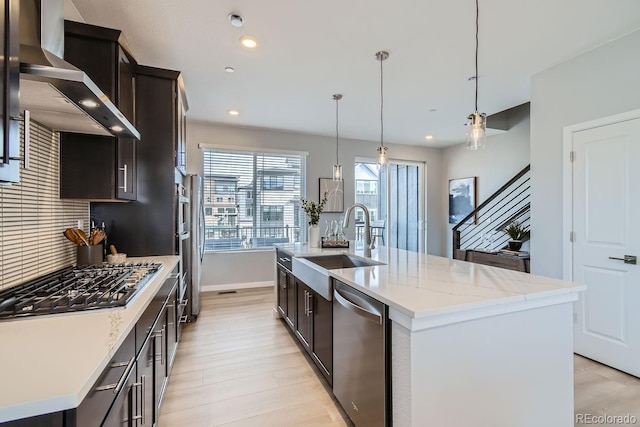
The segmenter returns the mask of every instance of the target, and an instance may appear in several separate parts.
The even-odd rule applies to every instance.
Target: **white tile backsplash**
[[[58,134],[39,124],[31,122],[31,148],[30,169],[21,169],[21,182],[10,186],[0,186],[0,290],[64,267],[73,264],[76,258],[75,246],[62,235],[65,228],[76,227],[78,220],[82,220],[86,227],[89,223],[89,203],[70,200],[60,200],[59,195],[59,138]]]

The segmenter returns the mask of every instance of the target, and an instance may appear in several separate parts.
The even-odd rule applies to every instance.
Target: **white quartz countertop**
[[[468,320],[576,300],[579,292],[586,290],[585,286],[567,281],[414,252],[384,247],[380,247],[372,251],[371,259],[385,264],[383,265],[329,270],[329,275],[388,305],[391,319],[412,330],[418,330]],[[346,253],[363,257],[362,246],[352,243],[349,249],[327,249],[313,248],[300,244],[278,244],[277,247],[296,257],[306,258],[335,253]]]
[[[0,322],[0,422],[7,421],[74,408],[79,405],[122,343],[179,260],[176,255],[138,258],[128,258],[126,262],[151,261],[162,263],[163,267],[125,307],[64,314],[45,315]]]

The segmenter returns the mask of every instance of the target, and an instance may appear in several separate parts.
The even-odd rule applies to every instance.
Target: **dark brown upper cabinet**
[[[184,83],[182,75],[179,71],[168,70],[145,66],[137,66],[136,71],[138,83],[136,90],[137,97],[140,101],[137,107],[136,125],[143,134],[141,142],[147,140],[162,147],[163,150],[170,146],[173,151],[173,166],[184,175],[186,174],[187,151],[186,146],[186,113],[188,109],[188,105]]]
[[[103,137],[78,134],[61,133],[61,175],[60,192],[61,198],[81,199],[100,201],[122,201],[137,200],[137,164],[136,160],[137,144],[135,140],[128,138]],[[135,72],[137,65],[122,31],[65,20],[65,50],[64,59],[85,72],[117,107],[131,123],[135,123],[135,83],[136,79]]]
[[[19,99],[19,77],[20,73],[19,52],[19,35],[18,30],[19,14],[19,0],[2,0],[1,2],[4,12],[3,24],[0,30],[0,36],[2,43],[2,68],[0,82],[0,92],[2,99],[2,116],[0,123],[1,142],[0,147],[0,182],[19,182],[20,174],[20,144],[19,121],[20,112]]]

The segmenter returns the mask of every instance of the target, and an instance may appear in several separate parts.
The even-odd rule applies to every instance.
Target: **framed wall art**
[[[323,212],[334,213],[342,213],[344,210],[344,184],[343,180],[335,181],[331,178],[319,178],[319,195],[321,201],[324,194],[327,193],[327,200]]]
[[[449,179],[449,224],[457,224],[462,220],[476,208],[476,189],[477,177],[468,177],[470,178]],[[465,223],[473,223],[475,220],[474,216]]]

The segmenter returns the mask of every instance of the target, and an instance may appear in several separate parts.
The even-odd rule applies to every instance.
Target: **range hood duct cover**
[[[102,135],[131,137],[141,139],[137,130],[89,77],[86,73],[62,59],[64,52],[64,0],[20,0],[20,99],[21,108],[30,110],[32,118],[55,131],[73,132]],[[98,106],[93,108],[82,106],[79,101],[94,101]]]

